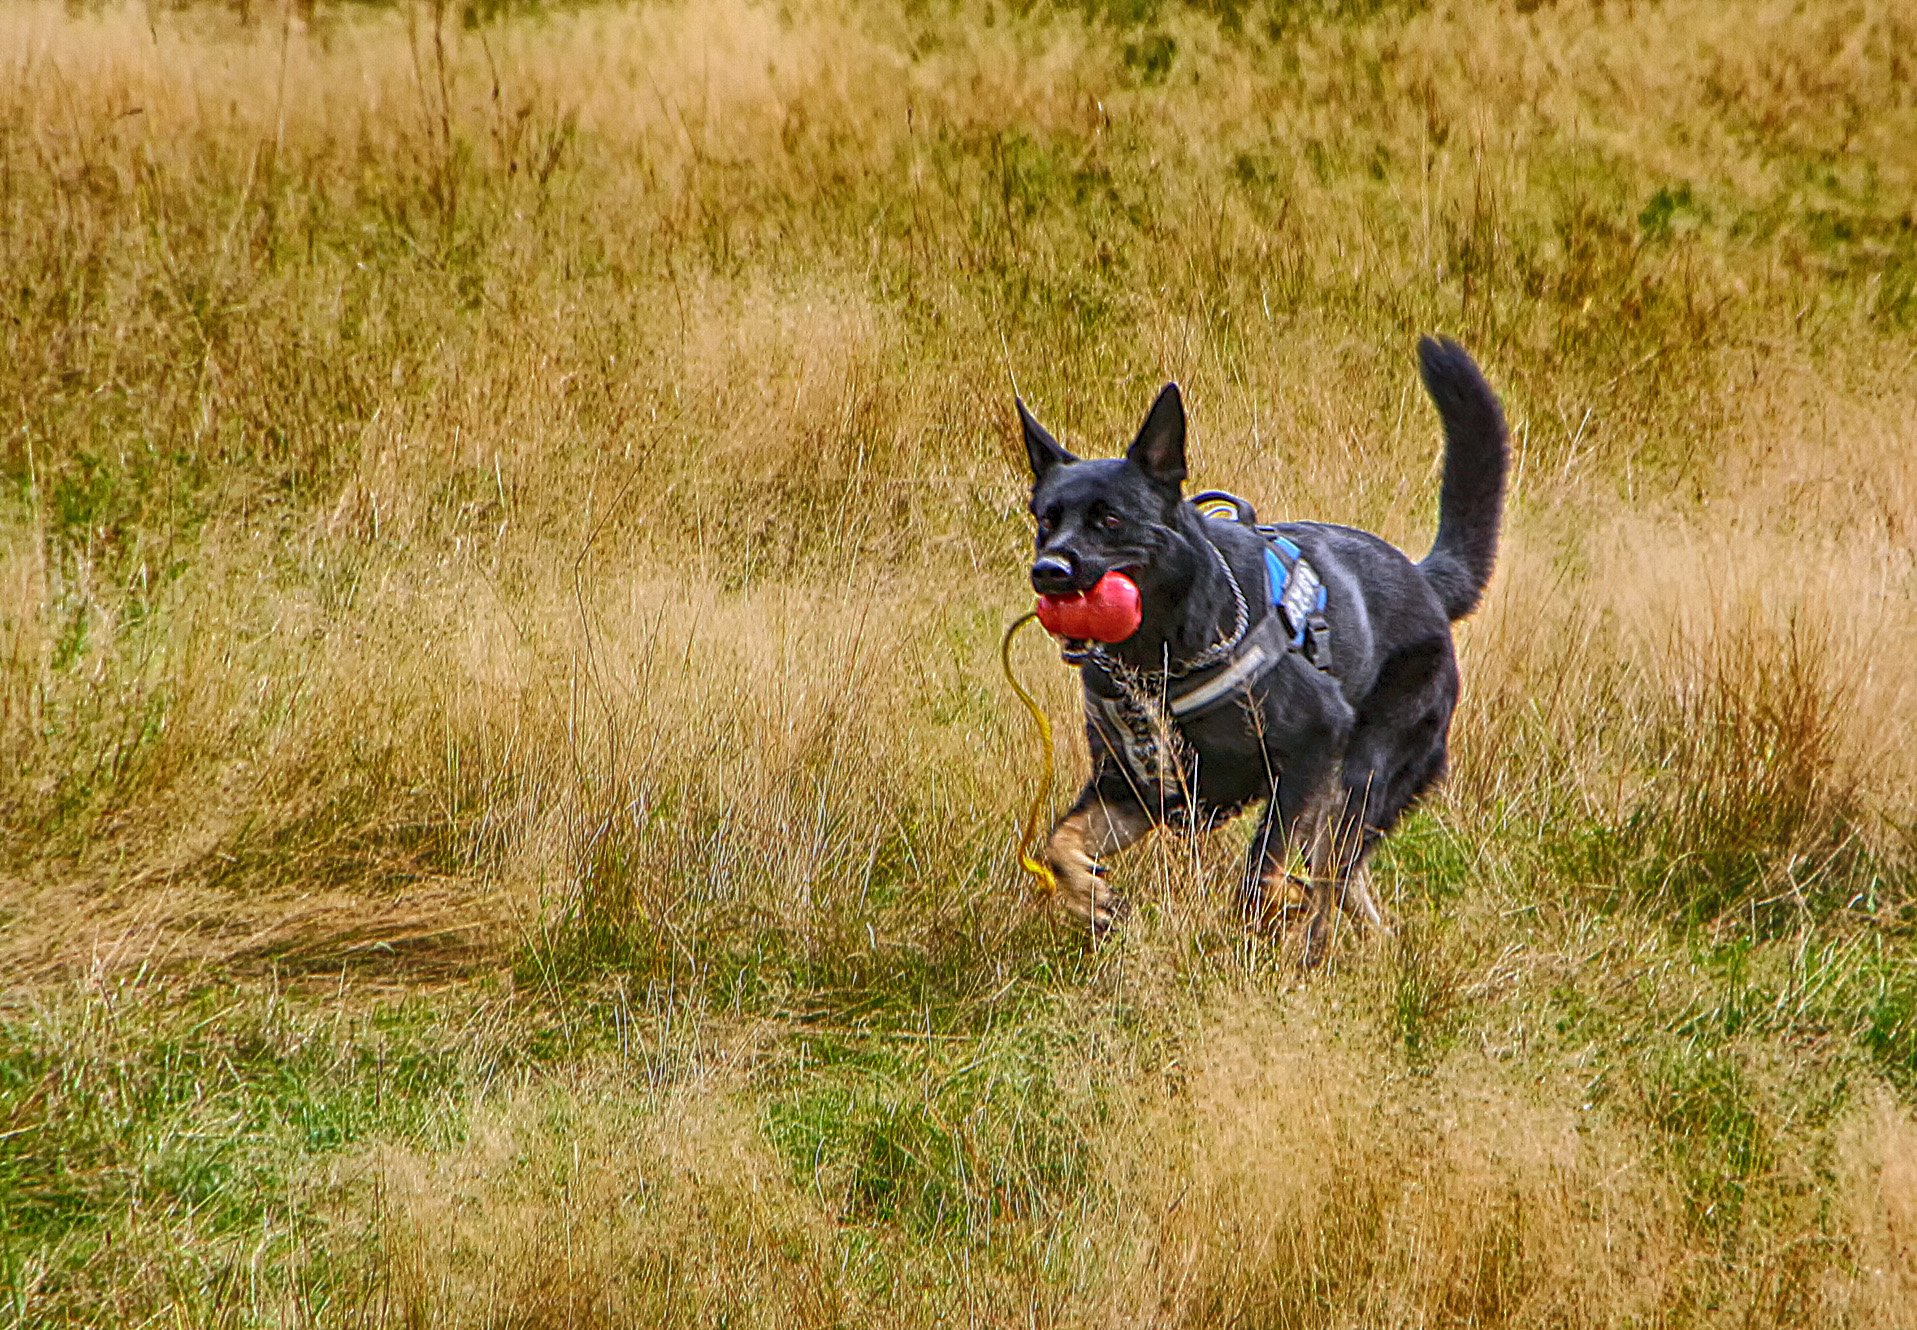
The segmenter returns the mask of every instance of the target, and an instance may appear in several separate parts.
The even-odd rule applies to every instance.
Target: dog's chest
[[[1121,691],[1108,695],[1087,686],[1085,697],[1088,733],[1095,749],[1104,748],[1123,768],[1142,802],[1166,819],[1195,810],[1208,823],[1270,793],[1278,774],[1259,737],[1263,728],[1251,698],[1188,721],[1173,721],[1148,698]]]

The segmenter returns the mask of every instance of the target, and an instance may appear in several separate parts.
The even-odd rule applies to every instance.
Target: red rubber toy
[[[1141,596],[1136,583],[1122,572],[1115,570],[1107,573],[1087,591],[1064,596],[1042,595],[1038,598],[1036,612],[1041,625],[1052,634],[1061,638],[1116,643],[1129,638],[1138,628],[1142,619]]]

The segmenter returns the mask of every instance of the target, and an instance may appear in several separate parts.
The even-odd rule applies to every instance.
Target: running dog
[[[1423,338],[1419,347],[1423,382],[1442,420],[1445,444],[1437,537],[1429,553],[1417,563],[1374,534],[1312,521],[1261,526],[1247,503],[1219,492],[1186,497],[1186,416],[1177,384],[1162,389],[1124,457],[1081,461],[1061,446],[1019,400],[1018,414],[1034,480],[1030,508],[1038,526],[1030,582],[1043,597],[1083,593],[1115,571],[1139,588],[1143,617],[1132,635],[1118,643],[1066,640],[1064,658],[1081,669],[1093,774],[1051,833],[1045,850],[1064,908],[1097,939],[1107,932],[1124,907],[1107,885],[1102,861],[1157,825],[1206,830],[1255,803],[1266,804],[1239,887],[1240,904],[1256,925],[1278,918],[1288,886],[1302,887],[1306,920],[1303,962],[1313,965],[1325,955],[1337,906],[1377,927],[1385,922],[1368,884],[1366,858],[1403,813],[1446,772],[1449,725],[1460,691],[1451,624],[1475,610],[1494,566],[1508,466],[1507,434],[1500,403],[1469,355],[1454,341]],[[1303,855],[1305,878],[1288,874],[1294,851]]]

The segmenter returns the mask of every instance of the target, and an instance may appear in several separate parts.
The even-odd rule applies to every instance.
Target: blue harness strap
[[[1313,618],[1321,618],[1328,602],[1327,590],[1315,570],[1303,557],[1301,548],[1296,543],[1268,528],[1259,528],[1267,538],[1265,553],[1269,598],[1272,608],[1283,616],[1291,648],[1305,650],[1308,636],[1314,627]]]

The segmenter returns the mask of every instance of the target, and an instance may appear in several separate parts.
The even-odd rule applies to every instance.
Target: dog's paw
[[[1309,972],[1322,966],[1328,957],[1337,938],[1357,926],[1356,917],[1340,908],[1339,893],[1333,884],[1320,882],[1307,885],[1308,904],[1298,960],[1300,970]]]
[[[1301,879],[1287,874],[1268,881],[1259,882],[1239,892],[1239,906],[1247,927],[1268,932],[1286,931],[1306,911],[1308,903],[1307,884]]]
[[[1057,905],[1060,918],[1075,931],[1088,933],[1094,941],[1102,941],[1116,924],[1129,912],[1129,903],[1112,891],[1105,883],[1102,869],[1089,869],[1069,875],[1061,874]]]

